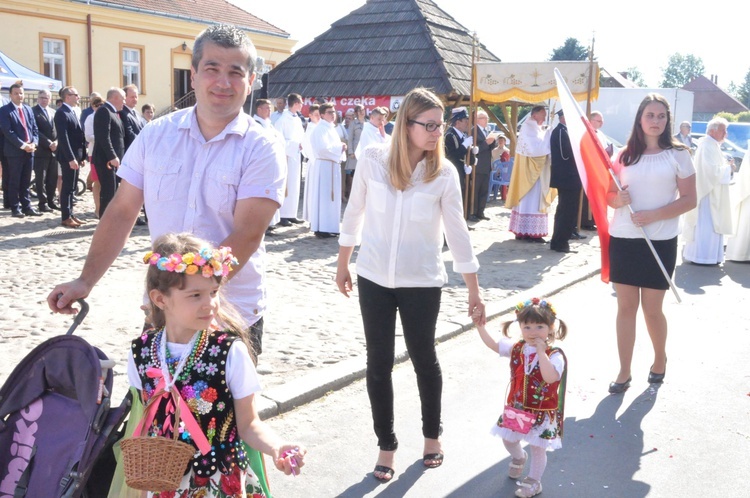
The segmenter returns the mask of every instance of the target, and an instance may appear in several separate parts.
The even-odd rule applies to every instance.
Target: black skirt
[[[665,278],[645,239],[639,238],[626,238],[610,237],[609,255],[610,265],[610,282],[640,287],[663,290],[669,290],[669,282]],[[677,237],[666,240],[652,240],[652,243],[668,274],[672,277],[675,268],[677,252]]]

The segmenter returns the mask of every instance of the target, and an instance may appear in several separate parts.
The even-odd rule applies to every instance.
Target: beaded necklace
[[[198,331],[193,335],[186,348],[190,353],[179,358],[175,358],[171,357],[167,344],[165,331],[163,327],[159,332],[154,344],[161,369],[168,390],[177,381],[186,382],[189,377],[197,358],[200,357],[207,344],[208,335],[206,330]]]

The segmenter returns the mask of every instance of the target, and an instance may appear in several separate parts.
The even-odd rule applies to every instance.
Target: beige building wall
[[[155,104],[158,112],[172,105],[174,93],[173,69],[189,69],[194,39],[207,25],[177,19],[60,0],[1,0],[0,5],[0,50],[24,66],[43,74],[42,38],[47,37],[63,40],[66,45],[66,84],[73,84],[83,96],[93,91],[105,92],[112,86],[122,86],[121,54],[123,47],[138,49],[141,53],[142,88],[139,105],[147,102]],[[286,38],[249,32],[250,37],[258,50],[258,55],[273,67],[289,56],[296,41]],[[89,30],[91,39],[91,74],[89,70]]]

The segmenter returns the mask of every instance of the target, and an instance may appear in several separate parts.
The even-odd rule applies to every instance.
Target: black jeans
[[[395,351],[395,339],[396,311],[400,315],[406,346],[416,374],[421,404],[423,437],[437,439],[441,432],[441,411],[442,375],[435,349],[435,335],[436,323],[440,307],[441,291],[440,287],[420,288],[386,288],[360,276],[358,280],[359,299],[365,334],[367,351],[367,369],[366,378],[375,431],[380,449],[390,451],[397,449],[398,444],[394,429],[394,398],[392,376]]]

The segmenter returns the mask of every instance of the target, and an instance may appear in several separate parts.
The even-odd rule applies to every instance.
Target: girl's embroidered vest
[[[187,378],[176,380],[175,385],[202,429],[211,447],[211,451],[205,455],[198,454],[190,463],[189,468],[198,476],[206,477],[214,474],[217,470],[225,474],[230,474],[235,464],[245,471],[248,465],[247,456],[242,447],[242,442],[237,432],[233,398],[226,382],[226,359],[231,346],[238,336],[222,331],[209,331],[205,343],[195,351],[195,358],[191,369],[187,364],[183,371],[188,373]],[[167,340],[163,333],[153,331],[132,342],[132,352],[143,387],[142,395],[145,403],[153,394],[157,381],[148,377],[145,372],[152,367],[161,368],[158,356],[158,340]],[[150,432],[171,438],[174,418],[174,407],[171,399],[165,398],[161,402]],[[184,428],[180,428],[180,440],[195,445]]]
[[[511,380],[512,384],[507,401],[509,405],[526,410],[531,410],[535,412],[550,412],[551,419],[554,420],[553,412],[558,409],[558,395],[559,381],[549,384],[544,381],[538,363],[534,367],[529,375],[525,375],[524,366],[524,356],[522,352],[525,341],[519,341],[513,345],[510,358]],[[561,349],[554,347],[549,347],[546,351],[548,356],[555,351],[562,353]]]

